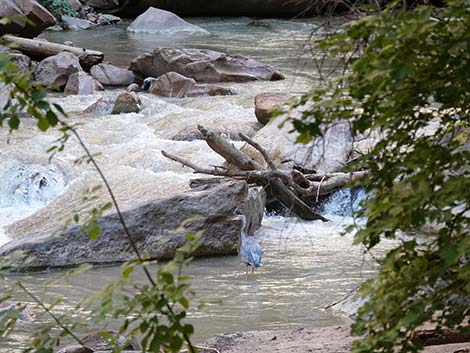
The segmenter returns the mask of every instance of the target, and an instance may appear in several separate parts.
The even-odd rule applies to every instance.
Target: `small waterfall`
[[[54,165],[30,164],[24,163],[17,160],[9,160],[0,162],[0,246],[9,240],[1,228],[6,225],[25,217],[47,204],[63,192],[67,183],[62,173]]]
[[[330,195],[327,199],[323,204],[321,210],[321,214],[327,218],[332,216],[347,217],[352,217],[354,212],[360,210],[361,205],[360,205],[363,200],[367,199],[367,195],[363,188],[359,188],[343,188]]]
[[[26,164],[14,160],[0,164],[0,208],[4,208],[16,206],[29,206],[33,207],[38,206],[43,206],[60,194],[65,188],[66,182],[62,174],[57,168],[52,165]]]

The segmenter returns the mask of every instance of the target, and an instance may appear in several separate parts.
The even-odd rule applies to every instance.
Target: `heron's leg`
[[[252,267],[252,275],[254,273],[255,269],[256,268]]]
[[[250,274],[249,273],[249,264],[247,264],[246,267],[246,275]]]

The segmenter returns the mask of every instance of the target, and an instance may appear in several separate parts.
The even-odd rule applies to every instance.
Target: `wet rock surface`
[[[160,96],[181,98],[186,97],[192,97],[206,95],[212,96],[219,95],[233,95],[237,93],[234,89],[229,88],[212,84],[198,84],[194,79],[186,77],[175,72],[169,72],[151,81],[149,89],[150,93]]]
[[[345,165],[352,151],[352,138],[348,123],[339,123],[324,129],[324,133],[323,138],[314,139],[307,144],[295,143],[299,133],[291,133],[293,127],[291,122],[286,122],[281,126],[287,117],[281,115],[271,121],[265,126],[257,132],[253,139],[262,146],[270,155],[273,159],[276,165],[282,168],[289,169],[295,166],[301,166],[307,170],[312,170],[318,173],[326,173],[335,171]],[[254,148],[245,145],[242,150],[264,166],[265,162],[260,154]]]
[[[65,87],[64,92],[68,94],[85,95],[89,95],[94,93],[98,91],[103,91],[104,89],[102,85],[91,76],[85,72],[81,71],[73,74],[69,76],[67,83]]]
[[[47,58],[40,62],[34,71],[34,76],[37,81],[49,88],[56,86],[62,89],[66,85],[70,75],[79,72],[83,70],[79,62],[79,58],[74,54],[67,52],[62,52],[58,54]]]
[[[252,59],[237,55],[231,55],[211,50],[194,49],[158,48],[150,52],[142,55],[133,60],[129,68],[132,71],[138,76],[143,77],[158,77],[172,71],[180,74],[186,77],[195,79],[199,83],[236,82],[245,82],[257,80],[280,80],[285,77],[270,65],[264,64]]]
[[[141,109],[141,103],[139,97],[133,92],[129,92],[126,91],[111,95],[107,95],[100,98],[94,103],[85,109],[84,112],[95,115],[104,115],[126,113],[138,113]]]
[[[249,190],[246,183],[233,181],[212,187],[208,187],[146,203],[138,207],[125,211],[123,215],[135,243],[141,253],[152,259],[169,259],[173,257],[177,248],[184,245],[187,232],[195,233],[204,228],[205,232],[195,256],[235,255],[238,250],[241,221],[233,216],[241,210],[246,214],[250,225],[255,224],[254,228],[260,227],[258,223],[264,210],[264,203],[249,201]],[[71,226],[59,236],[52,237],[49,233],[30,236],[11,242],[0,248],[0,253],[4,255],[21,249],[25,256],[31,256],[32,260],[27,266],[30,270],[51,267],[73,266],[85,263],[95,263],[102,264],[126,261],[135,256],[116,214],[111,214],[98,219],[98,224],[101,229],[101,235],[97,240],[91,240],[78,225]],[[198,220],[186,224],[183,230],[175,231],[183,222],[198,215]],[[248,201],[251,207],[244,206]],[[252,205],[263,206],[259,209]]]
[[[149,33],[170,32],[176,35],[182,35],[180,34],[190,35],[194,34],[205,35],[209,34],[209,32],[199,27],[189,23],[171,12],[151,7],[147,9],[147,11],[135,19],[129,26],[127,30],[131,32],[144,33]]]
[[[127,86],[133,83],[135,78],[133,73],[129,70],[120,68],[110,64],[103,63],[93,66],[90,70],[90,74],[98,81],[102,84],[106,86]]]
[[[289,94],[283,93],[262,93],[255,96],[255,114],[258,121],[264,125],[265,125],[270,121],[273,116],[273,112],[279,107],[280,107],[290,99],[293,97]]]

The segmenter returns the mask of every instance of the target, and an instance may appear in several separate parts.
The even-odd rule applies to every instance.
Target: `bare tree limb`
[[[263,157],[267,163],[267,164],[273,171],[277,171],[278,169],[269,155],[264,148],[250,138],[246,135],[242,133],[239,134],[239,135],[241,139],[249,144],[259,152]]]

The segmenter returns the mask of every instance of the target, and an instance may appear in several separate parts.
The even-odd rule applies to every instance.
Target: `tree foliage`
[[[423,5],[408,10],[405,2],[395,1],[382,10],[346,24],[339,33],[329,38],[318,40],[316,44],[334,58],[347,60],[348,70],[323,88],[314,90],[302,98],[297,107],[305,106],[302,118],[292,118],[301,142],[320,136],[322,125],[347,120],[356,139],[373,138],[377,142],[371,150],[351,163],[349,170],[367,169],[371,173],[359,182],[371,195],[360,215],[367,217],[366,226],[357,229],[355,241],[371,249],[385,238],[398,239],[399,244],[381,260],[379,273],[362,287],[361,294],[369,300],[360,310],[352,333],[365,336],[354,344],[353,352],[397,352],[416,352],[421,343],[412,339],[412,330],[426,322],[432,322],[438,327],[468,329],[470,310],[470,177],[469,109],[470,101],[470,4],[463,0],[449,0],[444,8]],[[410,236],[429,223],[437,229],[435,235],[426,238]]]

